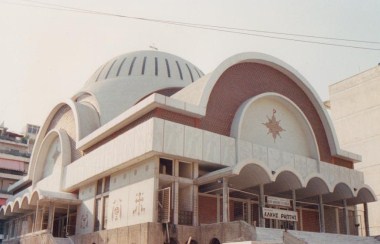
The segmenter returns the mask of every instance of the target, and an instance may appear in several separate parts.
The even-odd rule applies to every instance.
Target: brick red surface
[[[148,113],[142,117],[136,120],[121,130],[108,137],[107,139],[87,150],[89,151],[108,141],[123,132],[132,128],[138,124],[143,122],[150,118],[155,117],[199,128],[220,134],[230,136],[230,132],[233,119],[240,105],[248,99],[255,96],[268,92],[272,92],[280,94],[288,98],[296,104],[303,112],[311,125],[315,135],[319,149],[321,160],[330,163],[349,168],[353,168],[353,162],[332,157],[324,127],[316,109],[313,105],[309,98],[299,86],[292,80],[281,72],[263,64],[249,63],[241,63],[233,66],[226,70],[221,76],[212,90],[207,106],[206,117],[199,119],[158,108]]]
[[[316,232],[320,232],[319,219],[319,213],[316,211],[307,210],[303,209],[302,211],[302,215],[303,231],[309,231]]]
[[[211,197],[199,196],[198,202],[199,210],[199,223],[202,224],[207,224],[216,223],[217,219],[217,199]]]
[[[226,70],[215,85],[211,93],[207,107],[207,114],[205,118],[201,120],[200,128],[228,136],[230,135],[231,125],[236,112],[241,104],[251,97],[268,92],[273,92],[278,93],[292,100],[304,113],[311,125],[316,136],[317,141],[320,153],[321,160],[331,163],[331,155],[326,135],[322,123],[316,110],[308,97],[296,83],[284,74],[266,65],[253,63],[242,63],[233,66]]]

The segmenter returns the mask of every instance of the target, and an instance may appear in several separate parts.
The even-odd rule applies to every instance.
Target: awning
[[[6,204],[0,208],[0,219],[6,218],[15,214],[24,212],[24,210],[28,210],[33,209],[37,206],[37,202],[40,206],[41,205],[53,203],[66,204],[75,205],[79,205],[82,201],[78,199],[76,195],[71,193],[61,192],[56,192],[38,189],[31,191],[26,191],[23,195],[19,196],[12,200],[9,199]]]
[[[220,179],[224,178],[228,179],[228,185],[232,188],[239,190],[248,191],[258,195],[259,191],[259,185],[264,185],[264,194],[273,196],[280,195],[287,198],[292,198],[292,190],[295,190],[297,200],[304,200],[308,201],[322,194],[324,203],[332,203],[346,200],[348,205],[354,205],[364,203],[373,202],[377,200],[375,193],[371,188],[362,181],[361,175],[356,173],[354,170],[342,168],[347,175],[336,173],[335,169],[342,170],[331,165],[331,170],[323,173],[317,172],[311,172],[303,176],[295,168],[287,167],[275,171],[270,169],[264,164],[257,162],[246,162],[217,170],[204,175],[194,181],[200,186],[200,192],[204,187],[205,191],[212,189],[221,189]]]

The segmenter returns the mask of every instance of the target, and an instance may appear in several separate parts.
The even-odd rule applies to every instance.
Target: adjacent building
[[[31,153],[31,149],[33,146],[28,138],[30,136],[35,137],[38,131],[38,126],[34,126],[37,130],[29,133],[28,137],[23,134],[15,133],[10,131],[5,127],[3,122],[0,126],[0,205],[5,205],[6,201],[12,194],[12,192],[7,191],[10,186],[27,175],[29,165],[29,161]],[[0,243],[3,238],[3,225],[4,221],[0,221]]]
[[[30,154],[28,140],[24,135],[8,131],[8,130],[3,123],[0,127],[0,193],[0,205],[4,205],[6,201],[11,195],[8,191],[9,186],[19,180],[24,176],[27,175],[29,164]]]
[[[218,243],[236,240],[257,240],[256,227],[347,234],[358,234],[355,205],[376,201],[375,193],[365,182],[362,172],[354,170],[354,164],[361,160],[360,156],[340,148],[329,116],[319,98],[303,76],[287,64],[271,56],[259,53],[243,53],[228,58],[211,73],[206,75],[195,65],[172,54],[155,51],[139,51],[116,57],[102,65],[86,83],[82,89],[71,98],[56,105],[46,119],[36,139],[27,176],[10,187],[15,194],[0,211],[0,217],[6,221],[5,242],[49,243],[71,241],[79,243],[184,243],[191,238],[194,243]]]
[[[330,86],[330,99],[331,113],[342,148],[362,155],[362,162],[355,164],[355,169],[363,172],[366,180],[372,187],[376,196],[380,195],[380,154],[379,154],[380,140],[380,65],[379,65],[368,70],[334,84]],[[367,205],[370,213],[369,218],[369,231],[371,235],[380,235],[380,202],[374,202]],[[359,222],[361,228],[365,227],[364,212],[365,208],[362,206],[358,206]]]

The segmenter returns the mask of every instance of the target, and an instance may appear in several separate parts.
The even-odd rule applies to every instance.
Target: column
[[[263,207],[265,207],[265,201],[264,190],[264,186],[265,185],[261,184],[259,186],[259,207],[258,211],[259,215],[259,227],[265,227],[265,220],[263,214]]]
[[[198,185],[193,185],[193,226],[198,226],[199,224],[199,189]],[[199,174],[198,164],[193,163],[193,179],[194,179],[198,178]]]
[[[366,236],[370,236],[369,224],[368,211],[368,207],[367,203],[363,203],[364,211],[364,218],[365,230],[365,234]]]
[[[325,231],[325,224],[324,211],[323,200],[322,195],[320,195],[318,196],[319,204],[319,211],[320,227],[320,232],[324,233]]]
[[[335,212],[336,220],[335,219],[336,223],[336,230],[337,234],[340,234],[341,233],[340,228],[339,212],[339,209],[337,208],[335,208]]]
[[[48,220],[48,224],[47,229],[49,233],[52,233],[53,232],[54,216],[55,211],[55,207],[54,203],[49,202],[49,207],[48,212],[49,210]]]
[[[358,218],[359,217],[357,207],[357,205],[355,205],[354,208],[354,221],[355,233],[356,231],[357,235],[360,235],[359,232],[360,234],[359,230],[359,226],[360,226]],[[355,234],[354,232],[353,234]]]
[[[179,171],[179,161],[177,160],[176,159],[173,163],[175,180],[174,185],[174,199],[173,212],[174,210],[173,217],[173,222],[174,224],[178,224],[179,214],[179,183],[178,179]]]
[[[345,225],[346,233],[348,235],[350,235],[349,220],[348,212],[347,203],[346,199],[343,200],[344,212],[343,211],[344,215]]]
[[[223,180],[223,222],[225,223],[229,221],[229,212],[228,214],[229,208],[229,197],[228,182],[228,178],[224,177]]]
[[[248,199],[246,205],[247,203],[247,212],[248,216],[247,221],[248,219],[248,224],[252,225],[252,216],[251,201],[252,200]]]
[[[177,178],[174,183],[174,195],[173,212],[173,222],[174,224],[178,224],[179,207],[179,198],[178,194],[179,188],[179,183]]]
[[[292,207],[293,211],[297,212],[296,205],[296,191],[294,190],[292,190]],[[294,230],[297,230],[297,225],[299,224],[295,222],[294,225]],[[299,219],[298,221],[300,221]]]

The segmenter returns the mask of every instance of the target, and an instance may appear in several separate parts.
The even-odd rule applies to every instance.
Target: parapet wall
[[[242,221],[238,221],[234,222],[210,224],[198,226],[168,225],[171,242],[169,243],[187,243],[189,237],[198,244],[209,244],[213,238],[219,239],[220,243],[235,241],[241,241],[256,240],[255,228]],[[98,244],[102,243],[113,244],[121,243],[126,244],[163,244],[166,240],[166,226],[159,223],[146,223],[136,225],[107,230],[86,234],[78,235],[71,237],[74,243],[86,243],[90,244],[94,243]]]

